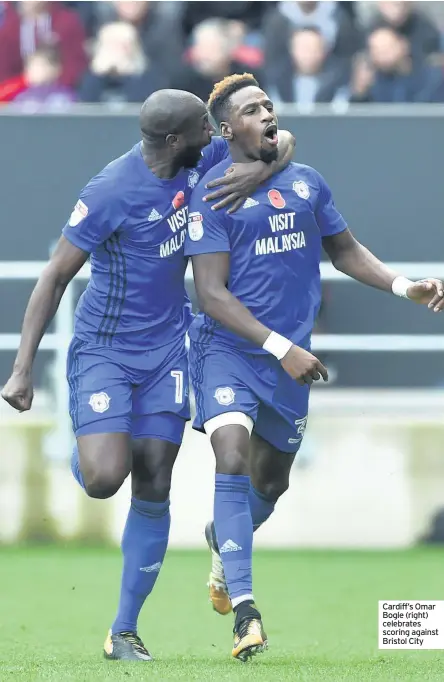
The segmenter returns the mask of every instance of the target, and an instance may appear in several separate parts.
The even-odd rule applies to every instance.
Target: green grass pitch
[[[377,599],[444,599],[444,549],[419,549],[403,552],[256,552],[254,565],[256,597],[270,641],[270,650],[246,665],[230,659],[232,616],[222,617],[213,613],[208,603],[205,584],[208,570],[208,555],[202,552],[170,551],[155,590],[146,605],[140,621],[140,634],[156,659],[154,663],[132,663],[108,662],[102,659],[102,644],[115,611],[120,571],[120,554],[111,549],[54,548],[0,549],[0,682],[66,681],[81,682],[143,680],[253,680],[272,682],[282,680],[347,682],[444,680],[444,656],[442,651],[377,651]]]

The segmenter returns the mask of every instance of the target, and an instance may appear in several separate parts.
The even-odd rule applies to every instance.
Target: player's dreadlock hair
[[[235,92],[247,86],[254,86],[259,87],[258,83],[252,74],[246,73],[241,74],[236,74],[225,77],[223,80],[215,84],[208,100],[208,107],[211,115],[219,125],[221,121],[226,119],[228,113],[230,108],[229,97]]]

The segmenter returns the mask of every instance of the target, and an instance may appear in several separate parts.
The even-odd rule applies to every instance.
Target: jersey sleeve
[[[221,136],[214,136],[211,141],[211,143],[204,148],[202,152],[202,156],[201,167],[204,175],[213,167],[229,156],[229,151],[228,144]]]
[[[125,217],[117,193],[108,187],[108,183],[104,183],[103,179],[94,177],[82,191],[68,221],[63,229],[63,234],[66,239],[79,248],[89,253],[93,252],[96,248],[104,242],[121,226]]]
[[[229,237],[226,222],[227,218],[223,211],[212,211],[210,205],[202,200],[202,190],[198,187],[194,192],[190,204],[190,210],[188,218],[188,228],[185,243],[185,256],[192,256],[207,253],[228,252],[231,250]]]
[[[320,189],[315,210],[315,217],[322,237],[331,236],[339,233],[343,231],[348,227],[343,217],[336,208],[331,191],[324,179],[320,174],[316,174],[319,182]]]

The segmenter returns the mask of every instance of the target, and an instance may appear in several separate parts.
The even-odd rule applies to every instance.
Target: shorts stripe
[[[195,365],[194,386],[197,413],[201,417],[202,425],[206,421],[205,417],[204,400],[203,392],[201,388],[203,381],[203,375],[205,360],[205,348],[201,343],[196,344],[197,348]]]
[[[69,388],[69,402],[70,412],[74,433],[79,427],[79,366],[80,362],[79,357],[79,350],[84,346],[85,342],[77,339],[73,343],[70,350],[69,357],[69,361],[67,371],[67,376]]]

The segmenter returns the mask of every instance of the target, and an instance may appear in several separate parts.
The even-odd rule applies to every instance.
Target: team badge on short
[[[101,392],[99,393],[92,394],[89,400],[89,404],[94,412],[103,413],[109,409],[110,402],[111,398],[109,396],[106,392]]]
[[[192,170],[189,175],[188,180],[188,187],[192,188],[192,189],[196,186],[199,181],[200,177],[197,171],[196,170]]]
[[[307,200],[310,196],[310,190],[307,184],[303,181],[297,181],[293,182],[293,189],[298,196],[303,199]]]
[[[286,202],[285,200],[279,191],[275,189],[271,189],[268,193],[268,198],[270,202],[274,208],[281,209],[285,207],[286,206]]]
[[[233,404],[235,399],[235,393],[231,387],[225,387],[221,388],[217,388],[215,392],[214,397],[221,406],[227,406]]]
[[[198,241],[202,238],[204,233],[203,224],[203,217],[201,213],[197,212],[191,212],[188,217],[188,232],[189,236],[192,241]]]
[[[74,208],[69,219],[69,226],[74,227],[78,225],[83,219],[87,217],[89,209],[84,202],[79,199]]]
[[[174,198],[173,197],[172,203],[173,207],[177,210],[183,205],[185,200],[185,196],[183,191],[178,191]]]

